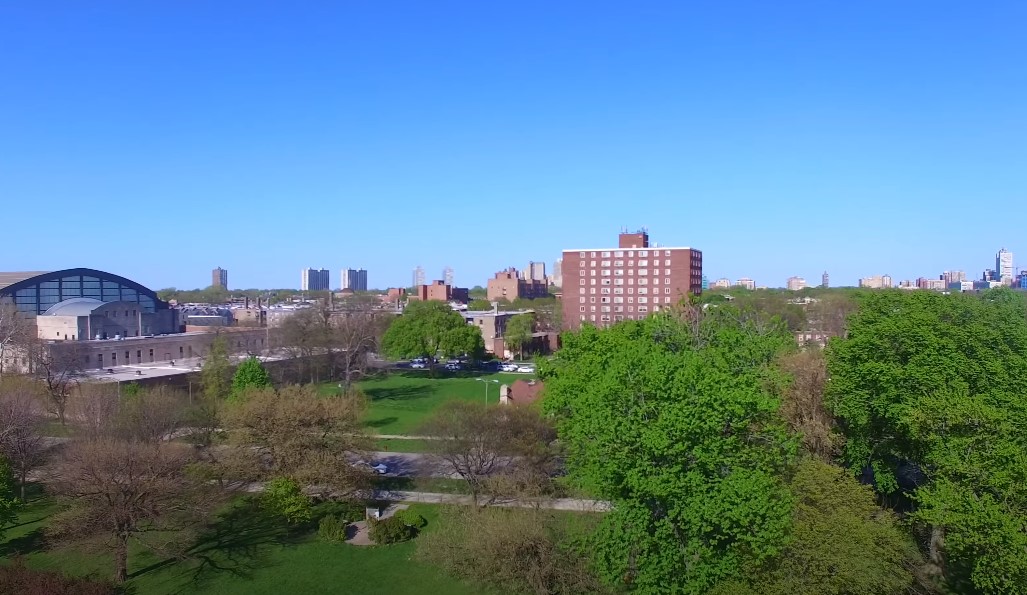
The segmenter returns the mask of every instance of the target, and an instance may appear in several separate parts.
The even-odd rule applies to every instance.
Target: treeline
[[[563,337],[563,348],[540,370],[546,382],[544,408],[555,419],[573,482],[614,505],[578,550],[605,588],[643,593],[877,594],[888,593],[1027,593],[1027,336],[1027,306],[1022,295],[1004,289],[976,295],[889,291],[859,293],[845,329],[824,348],[800,348],[778,313],[729,302],[707,307],[697,304],[601,330],[589,327]]]

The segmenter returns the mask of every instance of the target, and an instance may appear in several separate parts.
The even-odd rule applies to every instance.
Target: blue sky
[[[827,269],[835,284],[854,284],[860,276],[887,273],[900,280],[960,268],[976,276],[1004,245],[1027,265],[1027,48],[1027,3],[916,1],[821,2],[234,2],[0,2],[0,235],[0,270],[41,270],[87,266],[127,276],[155,288],[205,286],[215,265],[229,269],[231,287],[297,287],[302,266],[338,268],[362,265],[372,286],[406,285],[418,263],[434,278],[451,265],[459,285],[481,285],[496,269],[558,258],[562,248],[613,245],[619,228],[647,226],[654,241],[703,249],[706,273],[780,287],[791,274],[815,281]]]

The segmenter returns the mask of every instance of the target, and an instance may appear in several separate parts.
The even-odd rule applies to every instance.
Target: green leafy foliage
[[[269,373],[263,365],[261,361],[255,357],[249,357],[238,366],[233,377],[231,392],[231,398],[239,398],[246,389],[251,388],[260,388],[269,387],[272,385]]]
[[[468,304],[468,310],[481,311],[492,310],[493,307],[491,302],[483,298],[478,299],[472,299]]]
[[[558,430],[568,449],[568,466],[573,478],[598,497],[613,501],[614,509],[605,517],[593,544],[597,567],[610,582],[624,582],[643,592],[703,593],[715,583],[779,553],[791,522],[791,497],[780,475],[794,459],[797,446],[777,416],[778,400],[764,388],[767,367],[778,353],[795,345],[786,328],[778,322],[751,321],[742,313],[725,308],[709,313],[701,309],[690,310],[686,321],[665,314],[623,323],[604,330],[588,327],[563,337],[564,346],[552,361],[539,366],[546,383],[544,409],[558,419]]]
[[[461,356],[466,354],[479,359],[484,354],[484,343],[479,330],[468,325],[460,314],[452,310],[447,303],[434,301],[415,301],[408,304],[402,316],[393,322],[383,336],[382,345],[383,352],[390,358],[409,358],[425,356]]]
[[[269,512],[279,516],[294,524],[304,523],[310,520],[312,515],[310,499],[302,490],[301,486],[293,479],[279,477],[268,481],[260,499],[262,507]]]
[[[374,519],[368,519],[369,531],[369,536],[372,541],[380,545],[386,545],[398,543],[411,539],[417,534],[417,529],[407,524],[402,518],[396,516],[392,516],[387,518],[378,520]]]
[[[523,357],[523,347],[531,342],[535,322],[533,314],[522,314],[511,317],[507,323],[505,331],[503,336],[509,348],[518,352]]]
[[[201,374],[201,381],[205,398],[212,403],[229,396],[230,392],[230,364],[228,354],[228,343],[224,336],[218,334],[213,340],[204,362]]]
[[[338,515],[328,514],[321,518],[318,529],[318,535],[320,539],[330,542],[343,542],[346,538],[346,530],[349,523]]]
[[[16,485],[11,466],[9,462],[6,458],[0,457],[0,538],[4,533],[4,529],[10,525],[16,518],[21,504],[21,500],[17,497],[15,489]]]
[[[415,511],[408,509],[401,509],[395,515],[396,517],[401,519],[404,523],[416,529],[423,529],[427,524],[427,520],[421,515]]]
[[[1027,321],[1027,306],[1023,296],[1002,288],[976,296],[926,293],[881,292],[863,297],[858,313],[850,319],[848,338],[831,344],[829,355],[828,403],[845,430],[845,461],[855,473],[872,468],[877,489],[896,503],[912,506],[914,520],[942,531],[941,539],[932,540],[931,560],[943,565],[950,587],[960,592],[1027,593],[1027,492],[1023,488],[1027,473]]]

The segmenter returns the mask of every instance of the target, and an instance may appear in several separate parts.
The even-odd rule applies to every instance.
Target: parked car
[[[417,369],[422,369],[426,368],[426,364],[422,362],[415,361],[410,364],[410,368]]]
[[[525,373],[534,373],[536,369],[532,366],[520,366],[516,368],[517,373],[518,372]]]
[[[388,466],[382,463],[376,463],[378,464],[373,464],[369,467],[375,471],[379,474],[383,475],[388,473]]]
[[[461,369],[461,365],[458,363],[448,363],[445,365],[445,369],[449,371],[457,371]]]
[[[500,369],[504,372],[514,372],[518,371],[518,366],[515,364],[503,364]]]

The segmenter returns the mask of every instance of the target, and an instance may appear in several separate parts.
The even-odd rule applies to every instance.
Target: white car
[[[410,364],[410,367],[414,369],[422,369],[426,368],[426,364],[422,362],[419,362],[415,361]]]
[[[514,372],[518,371],[518,366],[515,364],[505,364],[500,367],[501,371],[506,372]]]
[[[370,466],[371,469],[375,471],[379,474],[383,475],[388,473],[388,466],[382,463],[378,463]]]
[[[518,372],[525,373],[533,373],[535,372],[535,368],[531,366],[519,366],[521,367],[517,367],[516,371]]]

